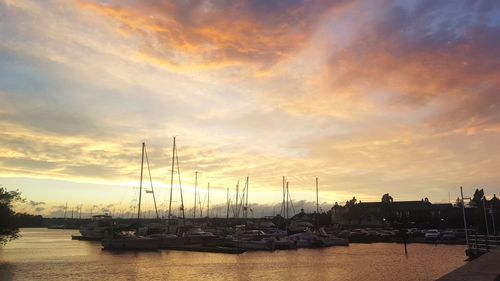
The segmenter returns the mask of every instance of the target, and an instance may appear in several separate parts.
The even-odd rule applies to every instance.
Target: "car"
[[[440,232],[436,229],[427,229],[425,233],[425,239],[428,240],[438,240],[440,237]]]
[[[454,231],[452,230],[445,230],[442,234],[442,239],[445,240],[454,240],[456,239],[456,235]]]

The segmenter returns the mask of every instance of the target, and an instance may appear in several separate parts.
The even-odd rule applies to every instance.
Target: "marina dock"
[[[500,249],[496,249],[484,254],[477,258],[469,262],[463,266],[437,279],[439,281],[500,281]]]

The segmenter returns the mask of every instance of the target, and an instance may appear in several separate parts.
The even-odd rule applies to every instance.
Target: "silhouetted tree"
[[[476,206],[480,206],[482,204],[482,200],[484,196],[484,190],[482,189],[476,189],[474,193],[473,197],[471,201],[471,205],[472,204]]]
[[[390,193],[387,193],[383,195],[381,199],[382,205],[382,211],[384,218],[386,218],[390,220],[392,219],[392,208],[393,198],[388,194]]]
[[[355,205],[357,201],[357,200],[354,196],[352,199],[347,201],[346,204],[346,206],[350,207]]]
[[[345,207],[346,207],[346,211],[344,214],[344,218],[348,220],[349,222],[356,219],[359,219],[360,213],[360,211],[356,204],[357,200],[354,196],[352,199],[347,201]]]
[[[393,203],[393,198],[388,194],[390,193],[387,193],[383,195],[381,201],[383,203]]]
[[[9,191],[0,185],[0,244],[4,244],[13,239],[18,238],[18,229],[17,220],[15,216],[15,212],[13,210],[13,203],[17,201],[22,201],[21,195],[18,190],[13,191]]]

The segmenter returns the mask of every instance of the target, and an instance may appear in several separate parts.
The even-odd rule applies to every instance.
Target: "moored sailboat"
[[[162,241],[162,238],[149,237],[140,235],[140,224],[141,204],[143,181],[144,162],[146,151],[146,147],[144,142],[142,142],[142,153],[141,164],[139,196],[138,206],[137,223],[137,228],[134,235],[127,233],[122,234],[111,231],[106,231],[103,239],[101,243],[104,249],[109,250],[154,250],[159,249]],[[149,170],[149,162],[147,159],[148,165],[148,172]],[[155,206],[156,208],[156,201]],[[150,177],[151,180],[151,174]]]

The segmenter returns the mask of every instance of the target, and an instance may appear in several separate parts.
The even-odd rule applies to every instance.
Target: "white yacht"
[[[104,214],[106,215],[96,215],[92,216],[90,223],[85,226],[81,226],[79,229],[81,236],[73,236],[73,239],[78,240],[92,240],[99,241],[103,239],[105,231],[111,231],[114,223],[111,215]]]

